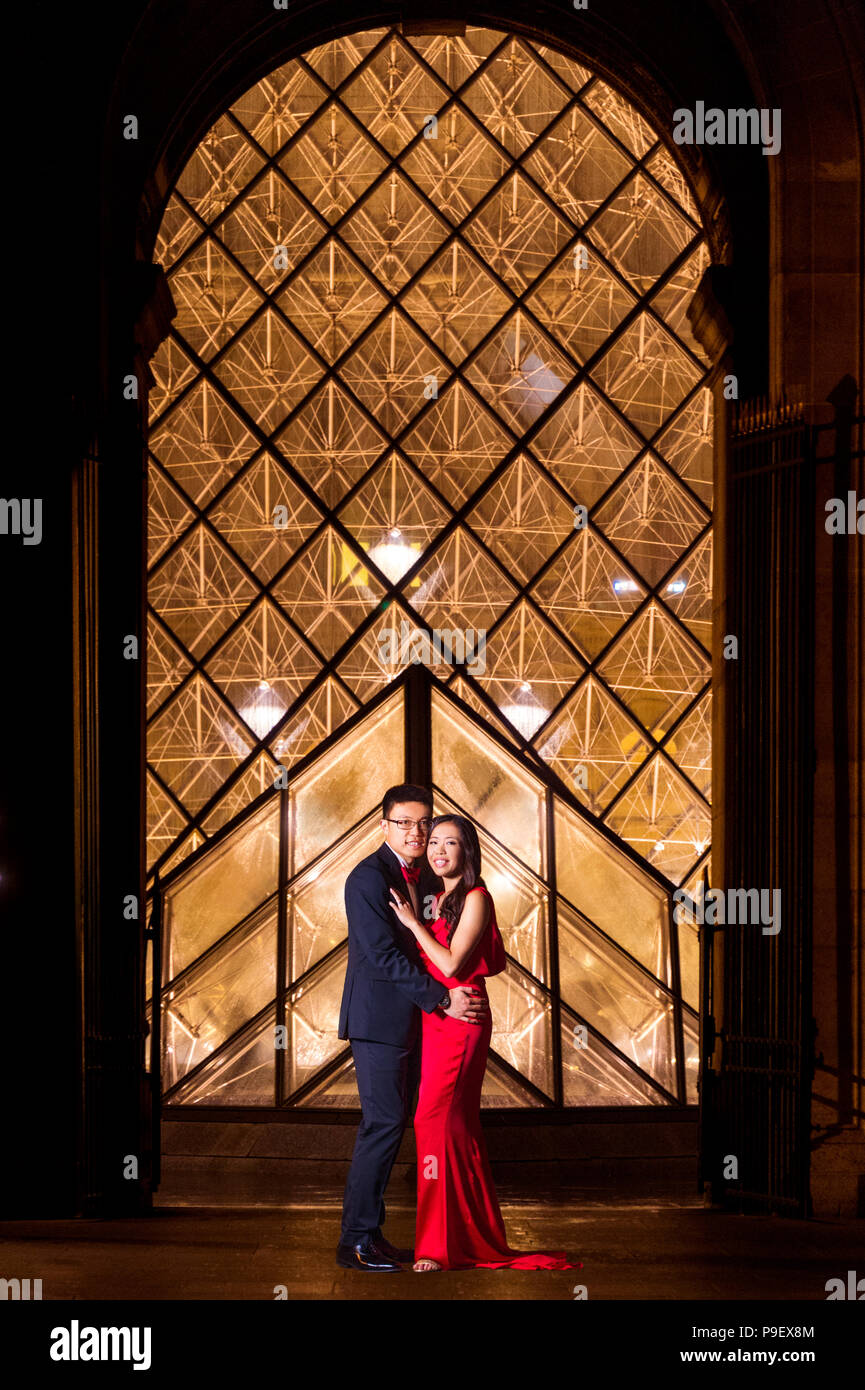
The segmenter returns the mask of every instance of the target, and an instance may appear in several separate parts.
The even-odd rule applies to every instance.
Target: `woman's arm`
[[[448,947],[442,945],[429,930],[418,922],[410,905],[392,887],[393,908],[400,921],[411,930],[425,954],[448,978],[455,978],[474,952],[489,920],[489,900],[486,894],[478,891],[470,890],[466,897],[461,915]]]
[[[350,938],[378,977],[386,979],[403,991],[414,1003],[426,1012],[430,1012],[444,1002],[444,987],[419,964],[409,959],[398,942],[394,925],[389,913],[389,886],[383,874],[362,862],[349,873],[345,888],[345,900]]]

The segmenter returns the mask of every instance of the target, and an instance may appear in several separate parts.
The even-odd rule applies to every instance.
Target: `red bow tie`
[[[420,866],[410,867],[401,864],[402,874],[406,882],[418,885],[421,872]]]

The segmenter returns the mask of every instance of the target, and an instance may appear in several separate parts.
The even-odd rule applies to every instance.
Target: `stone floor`
[[[598,1185],[542,1187],[524,1180],[502,1182],[498,1188],[510,1243],[520,1248],[566,1249],[584,1268],[568,1271],[479,1271],[366,1276],[337,1268],[334,1261],[341,1193],[333,1186],[308,1185],[277,1205],[235,1190],[211,1191],[209,1205],[196,1205],[202,1196],[183,1192],[176,1172],[151,1216],[135,1219],[2,1222],[1,1227],[3,1274],[43,1279],[43,1300],[271,1300],[276,1286],[284,1286],[289,1299],[344,1300],[432,1299],[571,1300],[580,1283],[591,1300],[826,1300],[825,1282],[858,1267],[865,1273],[865,1220],[802,1221],[721,1213],[705,1208],[689,1184],[672,1183],[660,1193]],[[398,1182],[389,1193],[388,1237],[399,1246],[413,1243],[414,1215],[411,1187]]]

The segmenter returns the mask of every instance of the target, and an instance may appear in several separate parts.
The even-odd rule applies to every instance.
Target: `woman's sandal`
[[[414,1272],[431,1272],[441,1270],[442,1266],[432,1260],[425,1258],[420,1258],[413,1266]]]

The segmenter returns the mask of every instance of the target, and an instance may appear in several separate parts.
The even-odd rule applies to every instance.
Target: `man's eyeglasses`
[[[411,829],[418,828],[427,834],[432,826],[432,820],[426,818],[419,821],[408,819],[396,819],[384,817],[390,823],[396,824],[402,832],[406,832]]]

